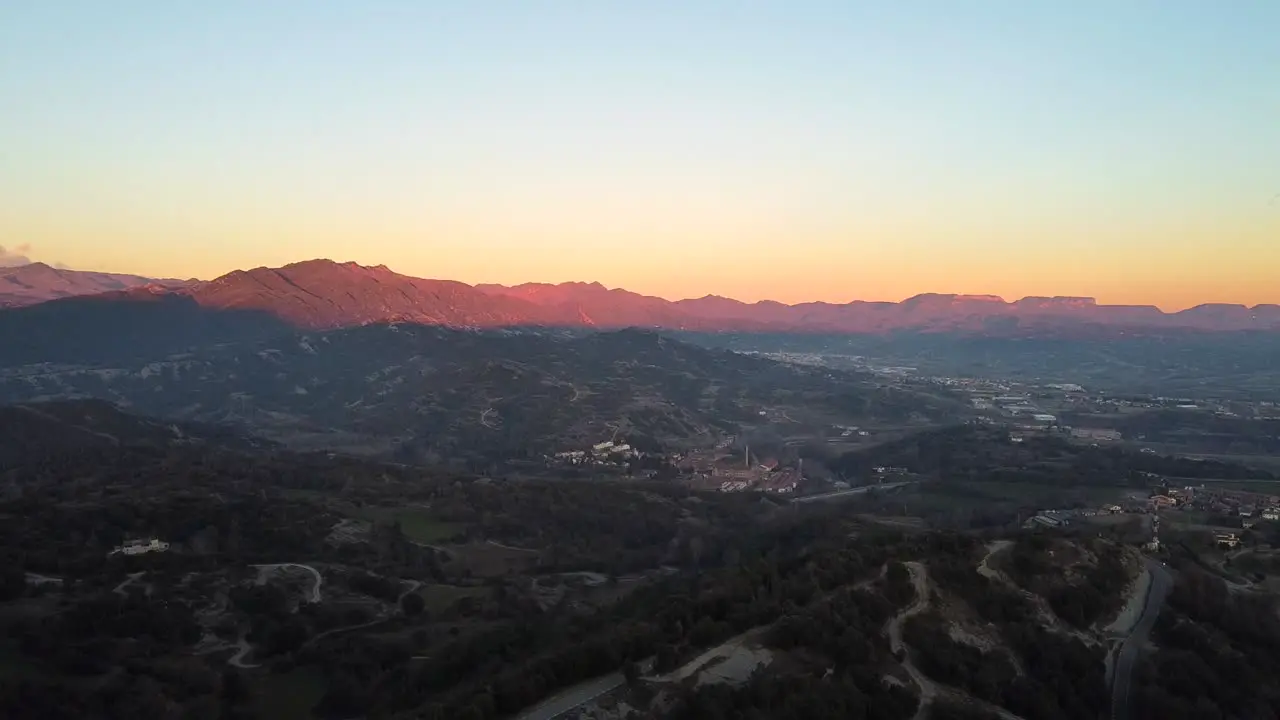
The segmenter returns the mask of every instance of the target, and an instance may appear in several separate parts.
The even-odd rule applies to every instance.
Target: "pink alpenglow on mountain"
[[[78,295],[105,293],[102,299],[125,301],[141,293],[179,296],[206,310],[252,311],[300,328],[327,329],[382,323],[401,323],[482,328],[529,326],[599,328],[639,327],[712,332],[886,333],[895,331],[948,332],[1009,336],[1044,335],[1082,336],[1165,330],[1195,331],[1280,330],[1280,306],[1206,305],[1168,314],[1153,306],[1102,305],[1090,297],[1027,297],[1011,302],[994,295],[920,294],[900,302],[802,303],[791,305],[770,301],[747,303],[714,295],[675,301],[589,283],[482,285],[405,276],[381,266],[372,267],[314,259],[282,267],[238,270],[208,282],[157,281],[134,276],[59,270],[40,264],[0,270],[0,304],[25,305]]]

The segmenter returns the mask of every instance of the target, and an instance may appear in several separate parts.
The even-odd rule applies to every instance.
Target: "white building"
[[[148,541],[140,540],[132,540],[126,541],[124,545],[115,548],[110,554],[122,553],[126,555],[138,555],[153,552],[166,552],[170,547],[170,543],[153,538]]]
[[[1061,527],[1064,523],[1057,518],[1042,514],[1038,514],[1030,518],[1024,523],[1024,527],[1033,528],[1038,525],[1040,526],[1054,528]]]

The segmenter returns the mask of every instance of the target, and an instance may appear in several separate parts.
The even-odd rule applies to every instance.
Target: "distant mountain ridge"
[[[653,320],[652,325],[667,326],[660,316],[672,316],[675,323],[706,325],[717,321],[727,330],[762,328],[773,330],[840,332],[883,332],[895,330],[995,330],[1012,320],[1030,330],[1067,321],[1090,325],[1191,329],[1210,331],[1233,330],[1280,330],[1280,305],[1205,304],[1169,314],[1154,306],[1126,305],[1100,305],[1094,297],[1032,296],[1010,302],[998,296],[923,293],[899,302],[857,300],[845,304],[812,302],[790,305],[770,300],[749,303],[713,295],[673,302],[620,289],[608,289],[598,283],[575,282],[558,284],[528,283],[515,286],[479,285],[475,288],[489,294],[517,298],[546,307],[583,306],[613,324],[624,319]]]
[[[72,296],[0,311],[0,336],[24,338],[25,342],[0,349],[0,362],[74,361],[106,345],[161,352],[259,337],[290,329],[325,330],[376,324],[404,323],[462,328],[544,327],[606,329],[638,327],[688,331],[879,334],[899,332],[950,333],[998,337],[1114,337],[1124,335],[1227,331],[1280,331],[1280,305],[1207,304],[1169,314],[1153,306],[1108,306],[1086,297],[1028,297],[1012,302],[990,295],[921,294],[900,302],[803,303],[791,305],[770,301],[750,303],[715,296],[673,301],[591,283],[474,285],[453,281],[412,278],[385,268],[312,259],[280,267],[236,271],[207,282],[152,281],[134,276],[114,276],[30,266],[0,276],[14,284],[35,277],[51,278],[44,290],[55,287],[52,277],[65,278],[69,286],[59,291]],[[110,290],[90,295],[78,292],[95,283]]]
[[[154,279],[136,275],[85,271],[56,268],[40,262],[10,267],[0,267],[0,307],[20,307],[62,298],[97,294],[153,285],[169,288],[179,287],[193,282],[170,279]]]

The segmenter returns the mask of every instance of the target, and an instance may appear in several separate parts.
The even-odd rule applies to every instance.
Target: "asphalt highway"
[[[1137,660],[1148,639],[1163,604],[1173,584],[1172,575],[1164,564],[1159,561],[1148,558],[1145,562],[1151,575],[1151,581],[1141,616],[1129,636],[1125,639],[1117,656],[1114,669],[1112,693],[1112,720],[1128,720],[1132,679]]]
[[[879,491],[886,491],[912,484],[916,481],[902,481],[890,483],[862,486],[855,488],[816,495],[803,496],[792,499],[791,503],[805,503],[826,501],[843,497],[864,494],[874,490]]]

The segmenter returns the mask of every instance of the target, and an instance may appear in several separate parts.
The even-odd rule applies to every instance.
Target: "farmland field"
[[[265,675],[258,686],[255,701],[260,716],[285,720],[304,720],[312,716],[311,711],[325,693],[325,686],[323,677],[319,670],[313,667],[300,667],[286,673]]]
[[[361,508],[357,513],[360,518],[371,522],[384,523],[398,522],[405,537],[415,542],[423,544],[437,544],[449,541],[465,530],[465,525],[443,521],[435,517],[428,508],[378,506]]]

